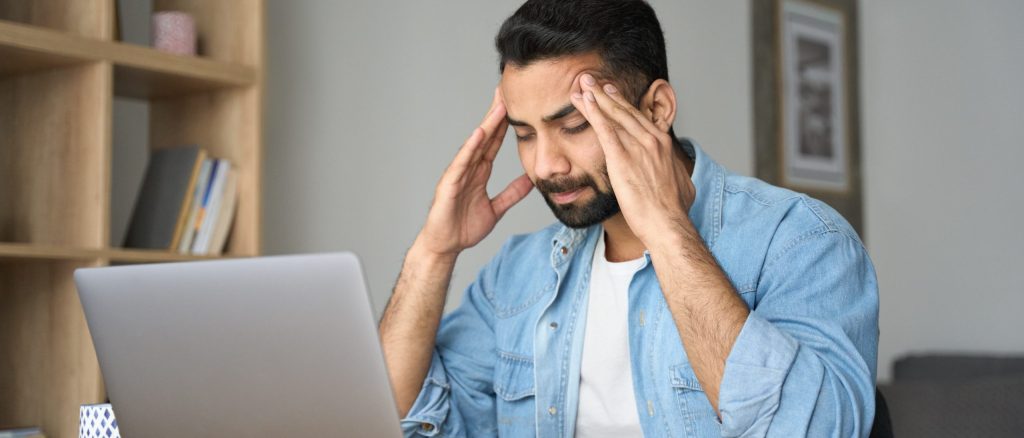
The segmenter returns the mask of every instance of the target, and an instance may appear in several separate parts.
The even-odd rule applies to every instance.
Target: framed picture
[[[771,183],[806,193],[829,204],[845,217],[859,233],[863,234],[859,133],[855,0],[752,0],[753,24],[753,73],[757,176]]]

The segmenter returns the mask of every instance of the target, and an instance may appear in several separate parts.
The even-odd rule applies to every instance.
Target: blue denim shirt
[[[878,330],[878,293],[874,268],[859,238],[845,220],[831,208],[807,196],[728,172],[687,139],[683,146],[696,161],[692,177],[698,193],[689,214],[693,224],[751,311],[727,359],[719,395],[720,420],[716,415],[692,369],[648,255],[629,286],[629,340],[636,404],[645,437],[776,436],[867,437],[873,420]],[[465,292],[462,304],[442,320],[430,369],[418,398],[402,423],[406,436],[502,437],[573,437],[592,257],[601,226],[575,230],[556,224],[535,233],[511,237]]]

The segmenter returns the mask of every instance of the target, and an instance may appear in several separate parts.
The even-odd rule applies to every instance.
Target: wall
[[[1021,80],[1024,76],[1024,3],[1016,0],[978,1],[863,1],[862,32],[863,129],[867,243],[877,268],[881,290],[880,376],[888,378],[891,358],[914,351],[981,351],[1024,352],[1024,325],[1019,314],[1024,307],[1024,290],[1018,278],[1024,259],[1024,233],[1019,230],[1024,212],[1024,177],[1019,168],[1024,160],[1024,85]]]
[[[1020,164],[1024,159],[1019,128],[1024,124],[1024,64],[1020,42],[1024,40],[1024,3],[1014,0],[975,2],[914,0],[888,1],[861,1],[862,106],[867,245],[877,267],[882,293],[880,378],[888,378],[891,358],[909,351],[940,350],[1024,351],[1024,326],[1017,315],[1024,306],[1024,294],[1014,275],[1024,259],[1024,235],[1017,224],[1024,213]],[[269,55],[266,122],[265,247],[267,253],[355,250],[362,257],[378,312],[386,301],[405,250],[422,224],[437,177],[485,110],[498,77],[492,39],[500,23],[519,2],[462,2],[267,2]],[[749,71],[749,10],[747,1],[653,1],[665,28],[672,81],[682,97],[676,131],[697,138],[721,163],[743,174],[752,172]],[[553,221],[550,213],[535,193],[509,213],[490,238],[460,258],[449,303],[457,303],[462,290],[509,233],[529,232]],[[508,138],[494,174],[494,193],[521,171]]]

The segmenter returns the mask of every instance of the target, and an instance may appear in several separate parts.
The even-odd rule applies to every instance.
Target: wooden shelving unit
[[[115,96],[146,100],[150,107],[149,149],[155,149],[200,144],[213,156],[230,159],[239,170],[239,203],[225,257],[254,256],[260,254],[261,128],[263,89],[263,0],[154,0],[154,10],[182,10],[195,16],[202,49],[199,57],[183,57],[112,40],[116,8],[113,0],[0,0],[0,427],[41,426],[48,437],[76,437],[78,432],[78,408],[80,404],[102,402],[107,396],[72,277],[74,269],[122,263],[170,262],[211,258],[110,246],[112,101]]]

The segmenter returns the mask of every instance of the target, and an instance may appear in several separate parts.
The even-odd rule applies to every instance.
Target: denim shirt
[[[841,216],[818,200],[750,178],[732,174],[710,159],[694,142],[684,139],[684,149],[696,160],[692,178],[698,193],[688,215],[750,312],[727,359],[719,393],[720,418],[716,415],[692,368],[648,255],[629,285],[629,344],[636,404],[645,437],[794,436],[834,437],[867,436],[873,420],[878,330],[878,296],[875,270],[858,236]],[[441,321],[431,365],[421,391],[402,425],[406,436],[501,437],[573,437],[592,258],[601,225],[579,230],[556,224],[535,233],[511,237],[465,292],[462,304]]]

